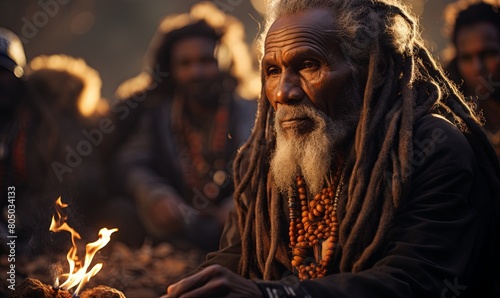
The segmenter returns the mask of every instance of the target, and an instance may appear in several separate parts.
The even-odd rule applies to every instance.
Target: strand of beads
[[[289,218],[290,222],[289,229],[290,245],[291,247],[296,245],[297,238],[296,233],[297,224],[300,222],[299,216],[298,218],[299,213],[297,210],[297,201],[295,196],[291,195],[290,194],[288,199],[289,215],[290,213]]]
[[[290,238],[290,245],[293,257],[291,262],[293,267],[297,269],[300,280],[309,279],[313,279],[322,277],[326,274],[328,265],[331,263],[337,244],[338,238],[337,202],[343,183],[343,174],[339,177],[340,168],[333,178],[331,186],[324,188],[320,194],[315,195],[314,199],[308,202],[306,186],[303,178],[299,176],[296,181],[298,195],[300,204],[297,203],[295,197],[289,196],[290,224],[289,232]],[[318,257],[315,262],[308,263],[304,261],[312,256],[314,247],[317,247],[326,240],[326,250],[324,255]],[[300,210],[301,218],[298,217],[299,212],[298,205],[300,205]],[[337,184],[335,193],[334,185]]]

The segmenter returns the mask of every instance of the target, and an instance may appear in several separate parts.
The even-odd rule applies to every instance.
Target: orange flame
[[[67,257],[69,265],[69,273],[63,274],[60,276],[66,278],[64,282],[59,286],[59,276],[56,280],[54,286],[64,290],[68,290],[78,285],[74,295],[77,295],[82,288],[90,279],[92,277],[98,273],[102,267],[102,263],[98,263],[95,265],[87,272],[92,260],[96,253],[110,241],[111,234],[119,230],[103,228],[99,231],[99,239],[92,243],[88,243],[86,246],[86,252],[83,264],[79,258],[78,255],[76,243],[76,239],[81,239],[81,236],[65,222],[68,217],[62,214],[62,209],[67,207],[67,204],[62,203],[60,196],[56,201],[56,215],[52,217],[52,221],[49,230],[55,232],[66,231],[71,233],[72,246],[68,252]]]

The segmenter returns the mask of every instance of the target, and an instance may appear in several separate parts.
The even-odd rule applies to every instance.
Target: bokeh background
[[[123,81],[136,75],[142,67],[145,53],[158,24],[164,16],[175,13],[187,12],[192,5],[201,1],[185,0],[181,1],[169,0],[0,0],[0,26],[12,30],[22,38],[28,60],[39,55],[64,54],[85,59],[89,65],[99,71],[103,82],[102,96],[109,99],[113,97],[114,90]],[[406,0],[412,7],[415,14],[419,16],[426,42],[434,54],[438,57],[447,44],[447,39],[442,32],[444,7],[454,0]],[[261,13],[265,0],[212,0],[216,5],[224,11],[237,17],[245,24],[246,38],[249,44],[253,43],[258,33],[262,17]]]

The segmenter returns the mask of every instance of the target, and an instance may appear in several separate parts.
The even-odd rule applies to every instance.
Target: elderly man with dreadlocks
[[[254,130],[235,161],[235,211],[227,222],[219,251],[209,255],[203,269],[167,288],[169,297],[474,297],[498,297],[498,233],[500,166],[477,117],[422,44],[414,17],[397,0],[276,0],[269,3],[263,41],[264,50],[261,65],[263,88]]]

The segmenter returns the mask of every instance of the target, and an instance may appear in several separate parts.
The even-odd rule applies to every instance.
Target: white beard
[[[303,176],[306,183],[309,195],[320,193],[331,170],[333,161],[336,155],[335,151],[335,147],[342,143],[355,131],[358,118],[358,113],[354,112],[348,114],[335,120],[330,119],[327,115],[313,107],[304,105],[281,105],[276,113],[274,126],[276,134],[276,148],[271,157],[270,164],[270,169],[274,177],[275,184],[280,192],[284,194],[288,193],[288,189],[293,185],[299,175]],[[279,120],[292,115],[298,118],[308,117],[314,121],[314,128],[310,133],[301,134],[297,131],[289,131],[287,138]]]

